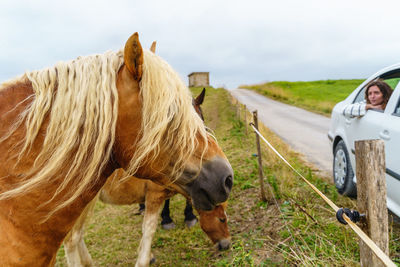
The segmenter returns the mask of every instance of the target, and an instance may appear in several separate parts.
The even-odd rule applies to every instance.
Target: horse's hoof
[[[172,222],[167,224],[162,224],[162,228],[166,230],[170,230],[175,228],[175,224]]]
[[[137,215],[143,215],[145,212],[145,205],[141,203],[139,205],[139,210],[134,214]]]
[[[198,222],[197,218],[194,218],[194,219],[186,221],[185,222],[186,226],[189,228],[193,227],[195,224],[196,226],[197,220]]]
[[[136,213],[133,214],[135,215],[144,215],[145,210],[143,210],[139,209]]]
[[[154,264],[156,262],[156,258],[154,257],[152,257],[150,261],[150,264]]]

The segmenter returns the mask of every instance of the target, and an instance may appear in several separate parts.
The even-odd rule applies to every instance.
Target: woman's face
[[[369,102],[373,105],[381,105],[383,102],[383,95],[378,86],[374,85],[375,86],[371,86],[368,91],[368,98]]]

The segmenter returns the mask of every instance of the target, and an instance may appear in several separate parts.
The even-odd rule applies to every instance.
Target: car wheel
[[[349,155],[345,144],[342,139],[336,146],[334,151],[333,166],[333,176],[335,185],[339,193],[351,197],[356,197],[357,193],[355,184],[353,181],[354,173],[351,165]]]

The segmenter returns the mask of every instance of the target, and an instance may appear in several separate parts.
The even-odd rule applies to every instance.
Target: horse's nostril
[[[230,175],[226,177],[225,182],[225,187],[230,191],[232,189],[233,183],[233,177]]]

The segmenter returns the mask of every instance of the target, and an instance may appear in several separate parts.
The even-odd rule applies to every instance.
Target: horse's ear
[[[128,39],[125,45],[124,52],[124,58],[125,64],[128,69],[132,74],[138,82],[141,78],[142,74],[143,56],[143,50],[141,45],[139,41],[138,33],[136,32]]]
[[[155,53],[156,49],[156,41],[153,41],[153,42],[150,49],[151,52]]]
[[[203,89],[199,96],[196,97],[195,102],[196,105],[201,105],[203,103],[205,95],[205,88],[203,88]]]

